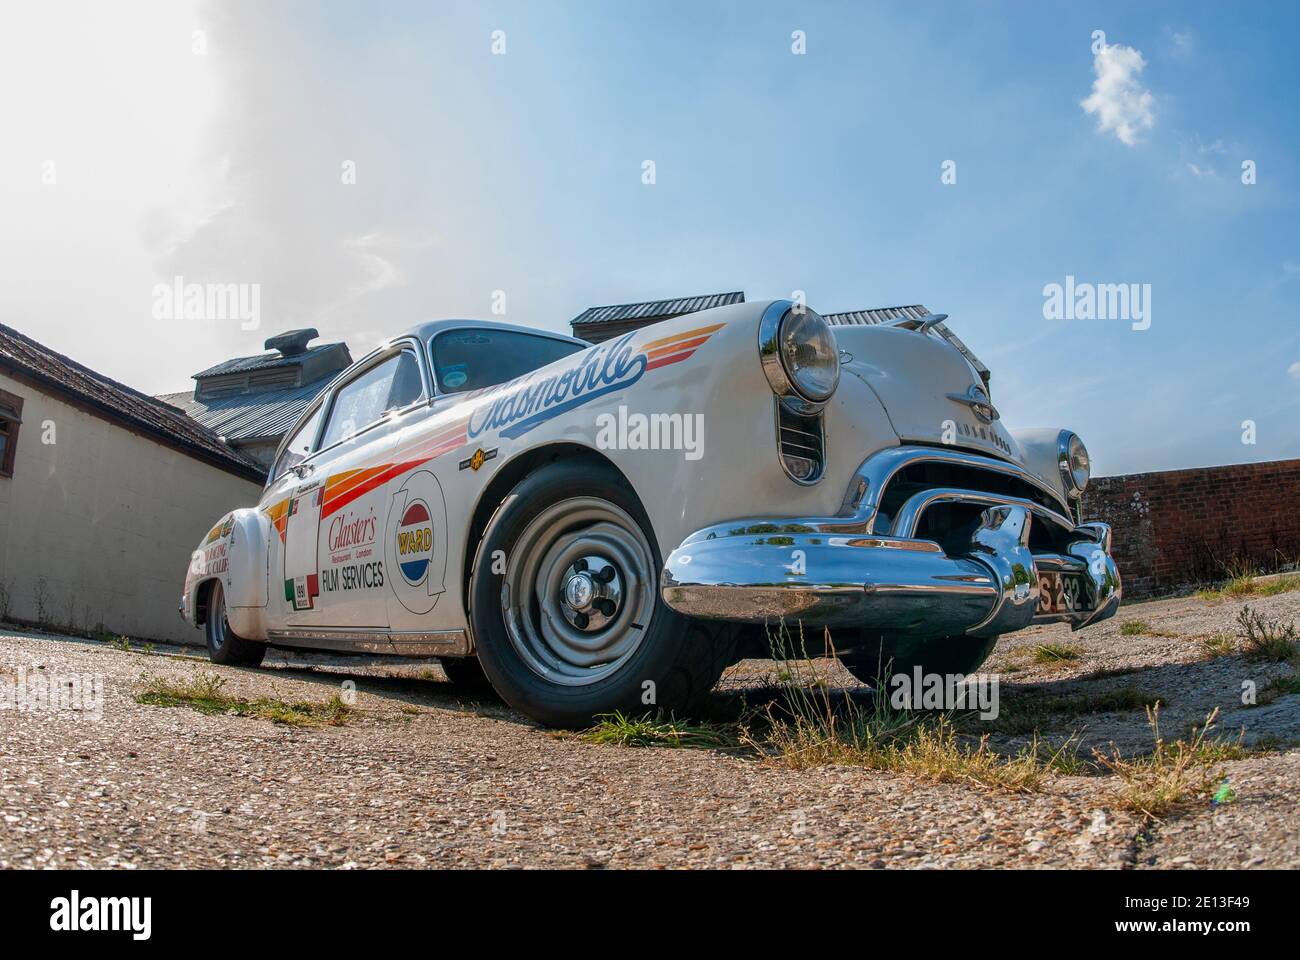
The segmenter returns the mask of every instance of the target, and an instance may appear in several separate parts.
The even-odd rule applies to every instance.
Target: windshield
[[[480,328],[469,328],[441,333],[433,338],[430,348],[433,365],[439,388],[444,393],[460,393],[496,385],[513,379],[584,349],[586,345],[554,338],[515,331]]]

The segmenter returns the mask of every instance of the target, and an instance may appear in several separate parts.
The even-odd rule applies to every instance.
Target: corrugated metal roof
[[[302,412],[335,378],[331,375],[301,387],[230,395],[199,401],[189,392],[162,395],[158,399],[178,408],[195,421],[233,442],[280,437],[287,432]]]
[[[729,304],[743,303],[745,299],[743,291],[637,303],[590,307],[571,321],[572,326],[587,325],[614,321],[633,320],[650,321],[683,315]]]
[[[310,356],[334,350],[345,345],[339,343],[331,343],[308,347],[303,353],[285,356],[278,351],[271,351],[254,356],[234,358],[220,363],[193,375],[195,379],[233,373],[301,365]]]
[[[257,463],[222,443],[215,434],[177,410],[158,400],[102,375],[0,323],[0,367],[8,368],[91,408],[103,416],[189,453],[202,460],[260,482],[266,474]]]
[[[916,305],[886,307],[821,315],[830,325],[869,325],[893,322],[902,319],[917,319],[929,314],[927,307]]]

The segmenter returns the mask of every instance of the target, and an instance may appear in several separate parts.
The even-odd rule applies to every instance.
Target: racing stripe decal
[[[346,471],[328,478],[325,488],[325,499],[322,505],[321,518],[328,517],[356,499],[399,476],[446,453],[464,446],[466,442],[466,422],[462,421],[442,430],[418,444],[411,450],[412,458],[401,461],[388,463],[358,471]]]
[[[725,324],[717,324],[688,331],[650,342],[643,348],[647,361],[647,370],[652,370],[687,359]]]

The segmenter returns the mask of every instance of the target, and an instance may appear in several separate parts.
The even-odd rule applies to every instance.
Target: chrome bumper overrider
[[[810,626],[898,629],[938,636],[960,635],[989,636],[1019,630],[1035,622],[1070,622],[1074,630],[1114,615],[1121,597],[1120,575],[1110,554],[1111,530],[1103,523],[1074,524],[1065,513],[1028,499],[950,487],[926,489],[905,501],[892,518],[877,517],[880,495],[896,472],[918,461],[933,461],[1001,473],[1052,493],[1037,479],[1010,463],[963,452],[917,447],[897,447],[872,456],[860,466],[837,517],[753,519],[715,525],[690,535],[668,558],[662,575],[662,597],[671,608],[687,616],[752,623],[799,620]],[[961,549],[946,553],[938,543],[913,536],[923,515],[931,505],[958,502],[984,507],[980,524]],[[1081,576],[1090,602],[1085,610],[1039,614],[1040,570]],[[1034,553],[1029,546],[1034,522],[1051,524],[1058,551]]]

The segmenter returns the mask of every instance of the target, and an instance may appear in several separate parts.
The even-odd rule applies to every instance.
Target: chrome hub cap
[[[622,578],[613,562],[599,556],[589,556],[578,559],[565,573],[561,611],[569,623],[582,630],[589,632],[599,631],[616,619],[622,600]]]
[[[653,587],[655,583],[653,552],[637,522],[619,507],[598,498],[575,498],[550,505],[526,527],[510,552],[500,592],[507,634],[514,649],[532,670],[551,681],[567,685],[587,685],[618,669],[639,647],[654,608]]]

